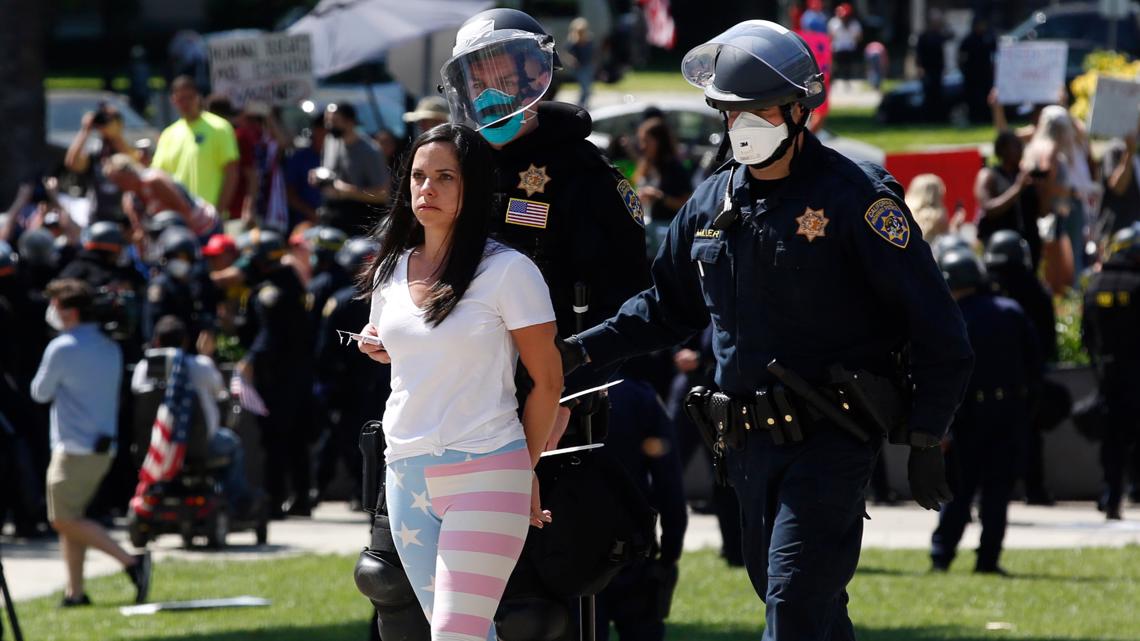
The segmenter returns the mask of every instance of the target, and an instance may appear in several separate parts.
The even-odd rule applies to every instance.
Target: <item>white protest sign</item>
[[[1109,138],[1121,137],[1136,130],[1140,111],[1140,82],[1100,75],[1097,79],[1096,90],[1092,100],[1089,121],[1089,131],[1091,135]]]
[[[241,36],[211,40],[209,44],[209,58],[213,91],[228,96],[238,108],[251,100],[275,105],[293,104],[310,96],[315,86],[312,64],[311,42],[308,34],[267,34],[253,37]]]
[[[1068,43],[1049,41],[1003,43],[999,48],[996,67],[996,85],[1001,104],[1054,104],[1058,102],[1064,85],[1068,53]]]

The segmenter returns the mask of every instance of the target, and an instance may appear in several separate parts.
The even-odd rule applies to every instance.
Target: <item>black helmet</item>
[[[1027,271],[1032,271],[1032,260],[1030,248],[1027,241],[1016,232],[1011,230],[1003,230],[995,232],[986,244],[983,258],[986,268],[991,270],[1008,267],[1021,268]]]
[[[972,251],[970,243],[963,238],[953,234],[943,234],[934,239],[930,246],[933,255],[936,262],[940,262],[943,256],[953,250]]]
[[[54,267],[58,259],[58,255],[55,244],[55,237],[45,229],[34,229],[21,234],[17,244],[19,255],[26,264],[30,265]]]
[[[306,230],[302,237],[312,252],[323,258],[335,256],[347,240],[347,235],[339,229],[329,226],[319,225]]]
[[[107,221],[98,221],[87,227],[82,236],[84,248],[88,250],[98,250],[118,253],[128,243],[118,223]]]
[[[162,258],[167,259],[181,255],[189,256],[191,261],[196,260],[199,252],[198,239],[187,229],[175,226],[166,230],[159,236],[158,243]]]
[[[354,276],[358,274],[364,266],[379,250],[379,244],[371,238],[363,237],[358,237],[348,240],[336,255],[336,262],[347,272]]]
[[[1115,262],[1140,263],[1140,221],[1117,231],[1112,237],[1109,247],[1109,260]]]
[[[527,13],[515,9],[505,8],[496,8],[481,12],[470,18],[461,25],[457,37],[456,49],[458,49],[461,37],[465,32],[470,33],[474,25],[481,25],[473,28],[477,30],[487,30],[482,25],[490,24],[489,30],[497,31],[504,30],[511,30],[531,33],[538,36],[550,38],[553,45],[553,38],[538,21]],[[556,48],[553,51],[553,70],[563,70]],[[458,52],[453,50],[453,56]]]
[[[0,277],[6,277],[12,275],[16,270],[19,258],[10,245],[6,242],[0,240]]]
[[[286,253],[286,244],[281,234],[275,231],[266,229],[254,229],[239,236],[237,246],[242,256],[254,261],[260,260],[265,261],[277,261]]]
[[[957,249],[946,252],[939,261],[939,266],[950,290],[960,290],[983,287],[985,280],[985,270],[977,256],[972,251]]]
[[[704,91],[707,104],[720,111],[740,111],[799,103],[809,110],[822,106],[826,96],[822,73],[810,48],[800,36],[776,23],[763,20],[749,20],[740,23],[687,53],[682,62],[682,72],[687,81]]]
[[[152,236],[157,237],[170,227],[179,227],[186,228],[187,226],[185,221],[179,212],[172,210],[163,210],[151,217],[147,224],[147,230]]]

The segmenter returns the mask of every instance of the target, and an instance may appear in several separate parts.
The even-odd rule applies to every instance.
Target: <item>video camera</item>
[[[141,303],[133,290],[109,285],[97,289],[93,298],[91,311],[93,319],[108,336],[114,340],[121,341],[127,340],[134,336],[138,328],[141,316]]]

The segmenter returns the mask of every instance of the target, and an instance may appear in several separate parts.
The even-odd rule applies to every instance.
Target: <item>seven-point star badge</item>
[[[519,172],[520,181],[516,188],[524,190],[528,198],[532,196],[536,193],[544,193],[545,186],[551,179],[546,172],[546,166],[537,167],[531,163],[527,170]]]
[[[816,238],[826,236],[825,231],[826,226],[830,221],[824,214],[824,209],[815,210],[807,207],[802,215],[795,219],[799,226],[795,234],[803,236],[810,242],[814,241]]]

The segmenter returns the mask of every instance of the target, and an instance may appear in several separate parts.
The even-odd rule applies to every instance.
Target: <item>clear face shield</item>
[[[523,31],[499,30],[473,36],[457,45],[455,54],[441,69],[444,95],[448,101],[452,121],[473,127],[491,143],[503,144],[512,140],[526,119],[525,114],[549,89],[553,73],[554,44],[552,38]]]

